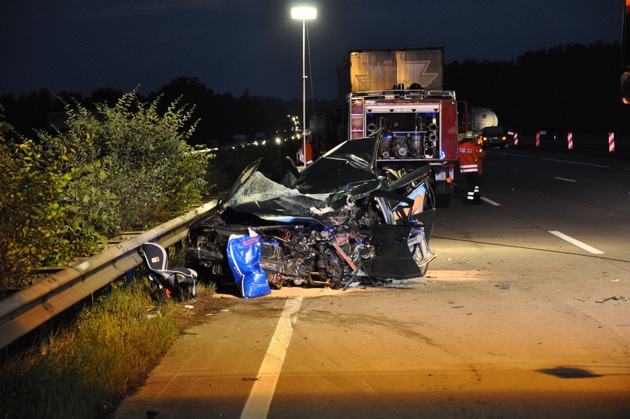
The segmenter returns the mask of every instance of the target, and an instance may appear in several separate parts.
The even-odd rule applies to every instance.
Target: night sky
[[[0,94],[46,89],[55,94],[66,91],[88,94],[101,86],[127,91],[139,86],[141,93],[153,92],[177,77],[195,77],[218,94],[229,92],[239,97],[248,90],[250,95],[279,97],[285,99],[302,98],[302,23],[290,19],[291,1],[274,0],[0,0]],[[468,59],[487,60],[514,60],[526,51],[552,47],[562,44],[620,41],[623,0],[320,0],[312,3],[318,8],[318,19],[307,24],[311,63],[308,91],[318,98],[331,99],[337,96],[336,70],[349,50],[445,47],[445,62]]]

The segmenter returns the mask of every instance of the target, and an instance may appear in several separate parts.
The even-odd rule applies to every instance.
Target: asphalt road
[[[263,298],[247,300],[218,295],[224,309],[195,306],[206,313],[207,321],[183,334],[141,389],[118,408],[116,418],[294,417],[360,418],[372,417],[449,418],[626,418],[630,409],[630,163],[612,156],[595,158],[514,150],[489,152],[485,162],[482,191],[485,201],[481,206],[465,206],[461,183],[449,208],[438,209],[431,245],[437,255],[426,277],[385,288],[352,289],[347,291],[283,289]]]

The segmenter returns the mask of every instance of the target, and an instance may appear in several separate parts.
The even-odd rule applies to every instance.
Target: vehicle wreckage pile
[[[290,285],[344,288],[355,282],[377,285],[395,280],[425,276],[430,261],[435,257],[428,246],[435,210],[433,193],[428,180],[430,168],[428,164],[412,171],[379,169],[376,163],[381,137],[380,132],[370,137],[344,142],[318,159],[311,165],[299,172],[288,158],[284,177],[276,183],[257,171],[262,160],[255,161],[244,170],[233,187],[212,212],[200,219],[189,229],[186,252],[186,265],[200,272],[200,279],[206,274],[219,281],[235,281],[240,287],[245,298],[268,294],[270,289]]]

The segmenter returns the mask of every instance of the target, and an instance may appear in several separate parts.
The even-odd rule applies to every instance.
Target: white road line
[[[605,254],[601,251],[584,243],[577,240],[558,231],[550,231],[548,232],[574,245],[583,249],[590,253],[595,254]]]
[[[565,178],[559,177],[553,177],[556,179],[568,182],[576,183],[579,181],[572,179]]]
[[[260,368],[255,382],[240,417],[243,419],[266,418],[269,410],[285,357],[291,338],[295,321],[302,302],[302,297],[296,297],[287,299],[285,307],[280,317],[266,354]]]
[[[610,168],[610,166],[606,165],[595,164],[579,162],[572,161],[559,159],[547,158],[541,158],[544,160],[560,162],[572,164],[588,166],[595,167],[606,168]]]
[[[494,206],[500,206],[502,205],[498,203],[487,198],[483,197],[481,197],[481,201],[482,200]]]

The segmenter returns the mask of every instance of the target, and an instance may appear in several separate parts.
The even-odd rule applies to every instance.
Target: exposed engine
[[[427,131],[418,131],[403,133],[398,132],[383,136],[379,150],[379,159],[415,159],[434,158],[438,156],[439,151],[437,146],[438,136],[438,127],[432,123]]]
[[[287,225],[281,224],[256,226],[217,224],[208,226],[191,239],[189,252],[194,249],[197,253],[195,259],[202,261],[202,267],[209,268],[213,275],[221,276],[225,274],[227,268],[224,250],[231,234],[247,234],[248,229],[255,231],[261,238],[262,250],[260,264],[267,274],[269,284],[277,289],[287,285],[301,285],[339,287],[359,268],[353,261],[359,261],[373,256],[374,248],[369,242],[370,236],[369,226],[378,222],[377,208],[371,207],[366,210],[357,211],[355,205],[347,205],[343,211],[335,214],[336,222],[342,223],[334,226],[308,225]]]

